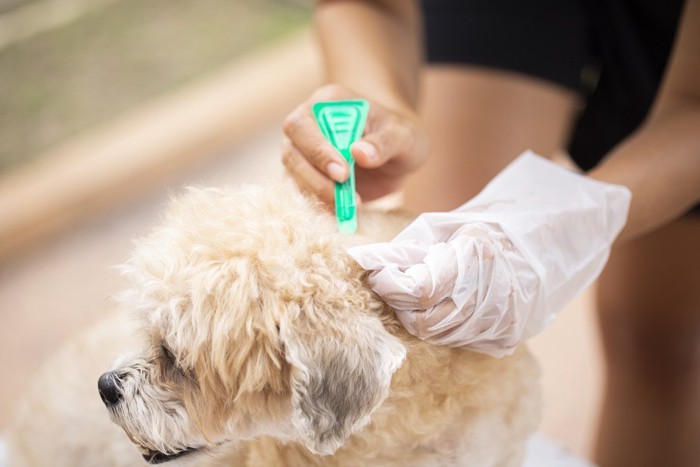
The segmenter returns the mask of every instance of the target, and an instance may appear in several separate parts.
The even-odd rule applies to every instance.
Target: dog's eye
[[[167,363],[173,365],[174,367],[177,363],[176,357],[174,355],[165,345],[161,345],[161,350],[165,359]]]
[[[184,375],[186,373],[177,360],[177,359],[170,349],[166,345],[161,345],[161,348],[164,359],[167,366],[168,367],[176,370],[180,373]]]
[[[167,367],[174,370],[178,373],[183,376],[191,376],[191,372],[186,370],[182,367],[173,353],[166,345],[162,344],[161,349],[166,366]]]

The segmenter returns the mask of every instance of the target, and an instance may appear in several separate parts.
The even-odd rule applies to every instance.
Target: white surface
[[[593,463],[575,455],[563,446],[538,434],[532,436],[528,444],[526,459],[522,467],[597,467]]]
[[[0,467],[8,467],[7,460],[7,450],[4,438],[0,435]]]

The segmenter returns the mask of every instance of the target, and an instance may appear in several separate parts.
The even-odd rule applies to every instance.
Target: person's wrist
[[[417,117],[417,112],[415,102],[397,89],[385,85],[379,86],[374,83],[370,86],[365,84],[359,84],[345,83],[341,80],[332,80],[322,87],[337,88],[339,94],[352,95],[369,100],[371,104],[381,106],[385,111],[390,112],[406,117]]]

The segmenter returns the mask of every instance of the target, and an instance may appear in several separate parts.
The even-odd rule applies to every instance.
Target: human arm
[[[420,15],[417,2],[412,0],[371,0],[357,1],[325,0],[319,2],[316,11],[315,22],[327,74],[326,78],[329,83],[338,84],[379,102],[390,108],[403,109],[415,109],[418,92],[418,70],[421,63],[422,53],[420,26]]]
[[[513,351],[521,341],[541,331],[564,305],[595,280],[607,260],[613,241],[624,225],[631,195],[625,187],[597,181],[570,171],[529,152],[521,155],[488,184],[477,196],[453,211],[422,214],[389,243],[365,245],[349,249],[350,255],[364,268],[371,271],[369,282],[373,290],[396,310],[397,316],[410,333],[437,344],[466,348],[500,357]]]
[[[344,181],[348,176],[348,166],[342,157],[325,141],[314,120],[311,107],[315,101],[366,97],[371,105],[364,137],[350,149],[356,162],[356,180],[358,192],[366,201],[385,195],[397,189],[403,176],[419,165],[427,155],[427,139],[423,133],[415,109],[418,90],[418,70],[422,55],[421,45],[420,18],[417,2],[412,0],[338,1],[320,1],[316,11],[316,27],[324,58],[327,85],[316,92],[285,119],[282,156],[285,167],[302,189],[316,194],[325,202],[332,205],[334,189],[333,181]]]
[[[471,226],[475,205],[470,201],[450,221],[444,212],[429,221],[430,227],[423,226],[398,239],[402,246],[393,245],[374,255],[373,247],[353,253],[361,264],[374,271],[369,277],[374,290],[397,307],[398,313],[411,332],[434,342],[466,347],[498,355],[508,352],[521,340],[542,329],[558,309],[597,277],[605,262],[589,270],[585,282],[573,280],[577,273],[592,264],[585,257],[601,246],[608,252],[615,238],[603,223],[589,222],[577,211],[580,199],[575,190],[564,198],[556,196],[543,199],[540,207],[544,209],[559,208],[569,213],[561,221],[551,218],[536,226],[527,242],[513,242],[521,253],[536,251],[537,255],[528,259],[527,254],[508,257],[508,251],[498,246],[504,234],[509,241],[519,236],[520,224],[505,230],[500,223],[512,221],[513,213],[496,212],[486,229],[476,230]],[[687,5],[672,58],[658,98],[647,120],[641,128],[611,152],[604,162],[588,174],[588,179],[609,182],[629,188],[633,194],[629,214],[621,239],[629,239],[659,227],[680,216],[700,200],[700,40],[700,0],[694,0]],[[522,194],[512,193],[508,184],[500,184],[498,193],[491,192],[490,204],[498,211],[498,201],[521,204],[529,218],[531,207],[522,202]],[[559,288],[547,282],[556,277],[563,278],[564,293],[552,301],[548,291]],[[537,303],[516,302],[510,297],[529,294],[545,297]],[[572,243],[571,237],[582,231],[590,238],[590,246],[584,242]],[[532,189],[545,191],[551,187],[546,180]],[[477,254],[488,249],[498,251],[496,255]],[[601,203],[599,214],[604,220],[607,211]],[[415,248],[426,237],[427,248]],[[534,275],[539,263],[542,273]],[[558,253],[565,253],[560,259],[553,258]],[[534,220],[540,214],[532,212]]]
[[[633,194],[628,221],[620,236],[621,241],[635,237],[659,227],[680,216],[700,200],[700,0],[689,0],[686,5],[672,56],[658,96],[648,118],[639,130],[619,145],[596,167],[588,174],[591,178],[627,186]]]

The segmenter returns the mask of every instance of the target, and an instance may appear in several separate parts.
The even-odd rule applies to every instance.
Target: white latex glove
[[[373,270],[368,279],[374,291],[392,307],[407,330],[418,337],[439,344],[462,347],[496,356],[511,354],[519,342],[543,330],[558,311],[596,279],[606,263],[612,243],[625,224],[631,196],[628,188],[596,181],[569,171],[529,151],[521,155],[488,184],[480,194],[453,212],[422,214],[391,242],[353,247],[348,252],[364,269]]]

